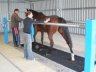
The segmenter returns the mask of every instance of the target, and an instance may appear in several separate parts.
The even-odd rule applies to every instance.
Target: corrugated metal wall
[[[44,1],[40,1],[34,2],[34,10],[36,10],[42,12],[46,15],[56,15],[56,0],[46,0]]]
[[[8,5],[7,2],[5,2],[6,0],[0,0],[0,22],[2,22],[2,19],[5,16],[8,17]],[[2,32],[3,31],[3,29],[0,23],[0,32]],[[4,3],[3,3],[4,2]]]
[[[2,18],[5,17],[7,17],[7,20],[9,17],[9,20],[15,8],[21,9],[20,10],[20,14],[19,12],[20,17],[25,18],[25,13],[24,13],[26,10],[26,8],[30,8],[30,3],[29,2],[25,2],[17,0],[9,0],[10,3],[8,3],[8,0],[0,0],[0,22],[2,22]],[[0,32],[3,32],[3,29],[1,25],[0,26]],[[8,30],[10,30],[10,24],[8,22]],[[22,24],[21,23],[20,28],[22,28]]]
[[[62,12],[63,10],[63,15],[65,19],[75,21],[84,21],[88,19],[95,19],[95,9],[96,11],[95,4],[95,0],[63,0],[63,4],[64,4],[63,8]],[[73,28],[70,28],[70,32],[72,33],[79,34],[83,34],[84,36],[85,32],[85,29],[81,28],[75,28],[77,27]],[[76,23],[74,24],[78,24],[80,23]]]
[[[26,9],[26,8],[30,8],[30,7],[35,10],[43,12],[45,15],[58,15],[66,19],[66,20],[79,21],[85,21],[87,19],[95,19],[96,15],[96,7],[95,0],[53,0],[37,1],[32,3],[20,1],[21,0],[9,0],[10,2],[8,5],[8,0],[0,0],[0,20],[2,23],[2,17],[7,16],[5,17],[10,18],[12,13],[15,8],[19,8],[20,10],[20,15],[23,19],[24,17],[24,13]],[[72,33],[79,34],[83,34],[84,36],[85,32],[85,29],[81,28],[76,28],[76,27],[74,28],[69,28],[70,32]],[[4,31],[3,30],[1,26],[0,27],[0,32]],[[77,24],[76,22],[75,24]],[[21,25],[20,27],[22,27]]]
[[[66,20],[77,21],[84,21],[88,19],[95,19],[96,16],[94,15],[96,14],[95,11],[96,9],[95,0],[48,0],[46,1],[42,1],[34,2],[34,10],[40,11],[47,15],[58,15],[66,19]],[[70,32],[73,33],[83,35],[85,35],[85,29],[81,28],[77,28],[75,27],[73,28],[69,28]],[[76,24],[80,24],[78,23],[73,23]]]

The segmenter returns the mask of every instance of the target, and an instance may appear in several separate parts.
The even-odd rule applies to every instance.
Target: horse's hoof
[[[52,51],[52,49],[49,49],[48,53],[51,53]]]
[[[49,50],[46,54],[46,56],[51,55],[52,51],[53,50]]]
[[[71,56],[71,60],[74,61],[75,61],[75,56],[72,52]]]
[[[39,51],[43,51],[44,50],[40,48]]]
[[[45,56],[47,56],[51,55],[51,53],[46,53]]]
[[[44,45],[40,46],[43,47],[44,47]]]
[[[75,60],[70,59],[72,58],[67,58],[67,60],[71,62],[75,62]]]

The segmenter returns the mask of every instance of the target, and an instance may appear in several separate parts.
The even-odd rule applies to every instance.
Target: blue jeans
[[[31,34],[24,33],[24,58],[31,60],[34,58],[32,50],[32,43]]]
[[[15,31],[13,26],[12,29],[13,41],[14,45],[15,45],[19,46],[20,44],[20,36],[18,28],[17,27],[18,33],[16,36]]]

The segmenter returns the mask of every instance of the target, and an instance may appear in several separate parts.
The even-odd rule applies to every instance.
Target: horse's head
[[[33,12],[29,9],[25,9],[27,10],[25,13],[26,18],[28,15],[28,11]]]
[[[37,11],[31,9],[27,9],[27,11],[31,11],[33,15],[33,19],[39,20],[44,19],[45,15],[41,12],[37,12]],[[27,12],[25,14],[27,17]]]

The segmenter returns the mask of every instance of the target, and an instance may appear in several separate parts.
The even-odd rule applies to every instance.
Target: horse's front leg
[[[42,48],[39,49],[39,51],[43,51],[43,45],[44,33],[45,32],[41,31],[41,38]]]
[[[54,43],[53,40],[53,34],[48,34],[48,36],[50,43],[50,47],[48,53],[48,54],[51,53]]]
[[[34,26],[35,33],[34,34],[34,42],[36,42],[36,36],[38,31],[37,30],[37,26]]]
[[[36,42],[36,34],[34,34],[34,42]]]
[[[41,41],[42,45],[43,45],[44,33],[45,32],[41,32]]]

